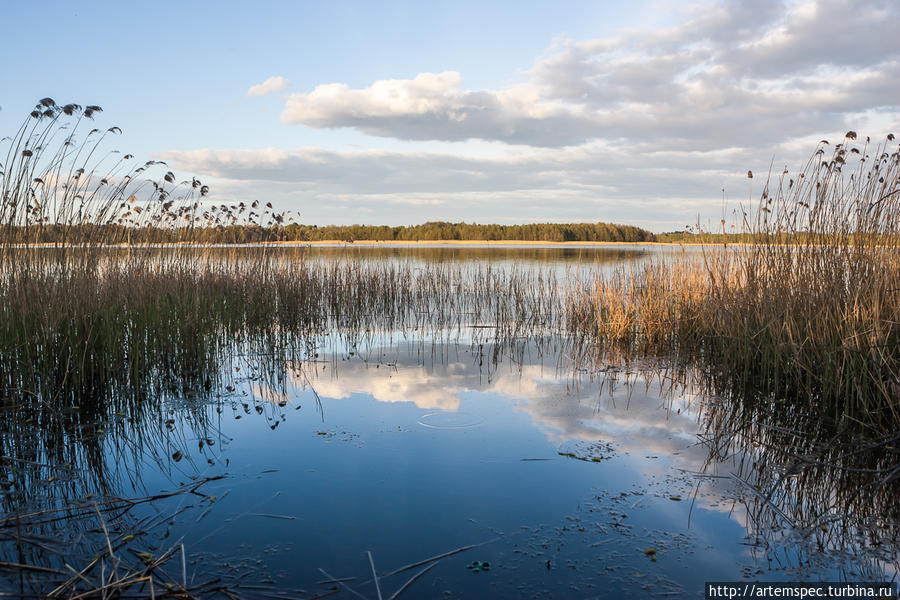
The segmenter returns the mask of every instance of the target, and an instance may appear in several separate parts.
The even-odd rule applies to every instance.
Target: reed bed
[[[873,568],[879,563],[897,568],[897,545],[900,538],[900,507],[896,501],[900,477],[900,436],[896,431],[877,439],[847,424],[828,426],[814,413],[797,404],[789,406],[763,402],[732,402],[708,407],[704,412],[704,442],[710,450],[709,466],[733,462],[730,477],[748,509],[750,532],[764,549],[776,547],[798,531],[820,549],[843,552],[853,548],[854,556],[871,558]]]
[[[139,250],[124,256],[95,257],[91,266],[75,266],[44,256],[48,248],[20,251],[17,266],[0,277],[0,389],[6,398],[37,398],[42,403],[86,406],[103,397],[134,398],[182,380],[187,388],[208,378],[224,355],[249,340],[276,346],[293,345],[301,348],[308,339],[331,332],[354,336],[378,331],[407,332],[459,330],[471,323],[485,323],[505,336],[519,335],[561,320],[554,276],[539,270],[508,271],[482,266],[471,269],[445,264],[421,270],[408,264],[376,264],[282,261],[273,251],[242,251],[231,256],[210,255],[204,250]]]
[[[205,440],[214,440],[215,411],[234,390],[235,373],[255,363],[254,375],[266,388],[283,389],[288,366],[315,354],[323,338],[339,336],[347,348],[366,337],[466,332],[463,323],[486,323],[502,336],[524,335],[556,317],[555,280],[539,272],[439,263],[422,270],[409,263],[307,260],[304,249],[245,248],[226,249],[197,245],[199,230],[243,223],[277,228],[287,219],[269,206],[204,205],[209,189],[194,178],[179,184],[163,164],[153,161],[132,167],[133,157],[106,150],[106,142],[119,128],[86,129],[101,110],[98,106],[58,105],[48,98],[41,101],[13,137],[0,142],[0,198],[0,466],[4,520],[0,525],[0,569],[17,574],[19,591],[103,597],[119,593],[149,596],[208,594],[212,589],[193,589],[160,571],[172,553],[155,551],[149,562],[132,552],[125,561],[117,543],[147,528],[121,511],[106,511],[101,503],[141,487],[141,471],[149,461],[166,473],[188,456],[187,440],[200,441],[200,454],[214,462]],[[152,228],[185,245],[139,246]],[[79,562],[79,556],[101,556],[76,575],[65,566]],[[78,507],[89,505],[100,501],[100,512],[80,515]],[[169,587],[153,591],[150,577],[166,579]]]
[[[887,429],[900,421],[900,242],[900,153],[888,151],[893,135],[881,146],[855,145],[856,134],[851,131],[826,159],[823,143],[800,173],[792,177],[787,171],[766,181],[758,208],[743,211],[743,222],[754,244],[707,247],[698,258],[684,255],[679,259],[628,270],[573,289],[569,297],[570,327],[606,345],[639,354],[673,355],[683,361],[700,361],[707,369],[716,371],[729,388],[770,396],[786,407],[798,401],[832,419],[849,418]]]
[[[728,497],[728,510],[747,530],[747,549],[758,556],[762,564],[780,555],[789,563],[807,564],[825,555],[827,564],[859,577],[890,579],[900,567],[900,505],[896,502],[900,479],[900,432],[879,434],[850,420],[839,422],[826,418],[802,402],[772,402],[770,397],[739,395],[718,378],[720,374],[702,367],[697,361],[681,365],[666,361],[640,360],[625,368],[610,368],[595,375],[609,390],[609,397],[639,388],[662,398],[670,411],[695,410],[699,426],[698,443],[708,454],[702,469],[683,472],[695,481],[690,499]]]
[[[544,330],[559,303],[548,302],[556,281],[541,271],[508,272],[484,266],[469,268],[444,264],[421,270],[409,264],[313,262],[262,249],[223,254],[203,249],[89,249],[95,257],[88,261],[46,248],[18,249],[19,261],[0,278],[0,429],[0,470],[7,485],[1,497],[6,522],[0,525],[0,571],[5,564],[24,580],[23,588],[43,594],[64,584],[89,596],[102,589],[148,597],[151,581],[166,580],[172,587],[151,593],[206,597],[213,590],[226,595],[229,590],[213,585],[185,591],[161,568],[173,555],[152,550],[153,562],[143,565],[140,555],[108,553],[106,575],[96,572],[102,563],[89,561],[89,571],[73,580],[65,565],[103,551],[106,545],[93,515],[82,516],[74,509],[94,499],[120,497],[122,488],[141,489],[141,472],[154,463],[162,474],[175,471],[174,463],[185,460],[217,461],[204,442],[215,438],[216,412],[226,408],[240,378],[253,376],[262,389],[284,390],[289,368],[312,358],[325,343],[352,350],[388,335],[441,340],[461,335],[512,340]],[[122,511],[102,517],[120,540],[145,529]],[[19,515],[55,511],[52,522],[24,519]],[[263,413],[275,403],[255,402],[242,410]],[[44,541],[58,538],[66,541],[49,547]],[[466,329],[469,323],[481,323],[486,328]]]
[[[168,410],[175,399],[190,413],[188,440],[214,438],[205,410],[231,390],[235,361],[257,363],[268,388],[283,387],[287,369],[315,355],[325,337],[339,337],[343,348],[356,348],[360,341],[399,337],[466,340],[497,359],[531,347],[586,367],[650,357],[691,366],[710,394],[727,395],[729,410],[707,413],[717,448],[738,439],[778,446],[783,440],[761,425],[785,428],[785,419],[802,425],[806,434],[821,429],[822,420],[862,422],[867,432],[884,432],[900,423],[900,219],[898,153],[855,145],[855,133],[835,147],[828,161],[819,149],[799,175],[770,177],[758,207],[743,217],[752,244],[705,249],[702,253],[630,268],[585,283],[577,277],[562,283],[551,270],[437,261],[424,267],[406,262],[333,259],[315,262],[301,249],[246,248],[224,249],[195,245],[198,230],[257,219],[277,229],[286,217],[255,206],[202,206],[209,189],[195,179],[178,184],[170,171],[151,181],[146,175],[167,166],[152,162],[131,168],[132,157],[104,151],[105,140],[119,131],[91,129],[80,143],[74,137],[101,109],[43,100],[11,140],[0,173],[0,436],[5,525],[0,534],[7,563],[40,565],[49,560],[45,540],[60,530],[22,519],[23,514],[82,505],[89,494],[110,498],[125,483],[139,487],[139,470],[116,472],[121,464],[141,464],[148,448],[167,448],[166,454],[151,457],[163,470],[182,455]],[[802,468],[810,474],[835,461],[849,469],[872,469],[873,484],[856,501],[885,507],[900,476],[890,441],[849,462],[841,455],[822,454]],[[130,562],[116,579],[93,571],[82,592],[117,591],[147,595],[148,573],[162,565]],[[186,245],[151,247],[128,244],[149,228],[165,228]],[[114,525],[127,537],[129,524],[99,510],[83,537],[96,542],[98,524]],[[774,490],[766,505],[803,495],[757,473],[756,483]],[[106,537],[95,551],[112,565],[119,550]],[[804,480],[803,487],[826,494],[817,474]],[[813,447],[792,446],[800,457],[822,450],[820,436]],[[174,577],[170,591],[189,598],[184,581]],[[836,480],[843,499],[854,487],[849,478]],[[57,586],[72,574],[49,573]],[[37,579],[44,576],[19,566],[18,573]],[[811,528],[826,522],[804,515]],[[739,435],[724,435],[746,422]],[[815,507],[815,494],[803,501]]]

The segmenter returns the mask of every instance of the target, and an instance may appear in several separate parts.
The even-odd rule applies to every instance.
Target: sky
[[[502,223],[603,221],[638,225],[660,233],[711,222],[757,200],[768,171],[799,170],[824,138],[839,143],[849,129],[877,143],[900,128],[900,2],[889,0],[782,2],[768,0],[679,2],[673,0],[413,2],[276,1],[43,2],[39,7],[3,0],[4,37],[0,38],[0,137],[12,134],[40,98],[102,106],[98,124],[123,128],[116,147],[144,159],[162,159],[182,178],[196,177],[212,187],[209,202],[270,201],[281,210],[299,211],[301,222],[311,224],[414,224],[431,220]]]

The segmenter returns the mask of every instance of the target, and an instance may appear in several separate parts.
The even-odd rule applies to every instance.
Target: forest
[[[282,242],[359,241],[481,241],[602,242],[656,242],[656,236],[649,231],[633,226],[602,223],[548,223],[512,225],[438,222],[428,222],[420,225],[408,226],[340,225],[321,226],[290,223],[286,225],[274,224],[239,223],[230,225],[183,227],[170,227],[153,225],[131,226],[112,224],[99,225],[89,224],[63,226],[50,223],[8,229],[6,237],[19,243],[58,244],[79,243],[85,240],[104,240],[108,243],[177,243],[222,244]]]

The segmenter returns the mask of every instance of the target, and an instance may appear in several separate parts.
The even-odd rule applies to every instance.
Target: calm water
[[[34,507],[50,498],[85,505],[114,496],[133,499],[181,490],[178,494],[104,513],[111,539],[124,540],[118,552],[159,554],[176,544],[185,547],[185,575],[177,557],[165,567],[177,581],[235,583],[245,597],[377,597],[367,551],[380,575],[456,550],[460,552],[380,579],[381,593],[386,599],[423,568],[434,564],[402,593],[401,598],[646,598],[648,593],[674,597],[702,598],[704,580],[890,580],[897,571],[895,545],[867,543],[839,505],[813,506],[817,494],[827,494],[832,482],[820,477],[786,485],[764,501],[751,485],[786,467],[737,424],[723,434],[720,400],[703,393],[690,374],[656,361],[626,365],[592,361],[589,369],[559,333],[525,339],[493,340],[489,329],[465,326],[455,331],[426,334],[396,331],[345,338],[335,331],[308,342],[302,352],[288,359],[259,355],[247,344],[222,367],[227,386],[208,396],[190,388],[165,397],[166,418],[137,424],[126,414],[97,434],[99,452],[77,468],[44,471],[29,482]],[[496,262],[500,268],[546,266],[583,273],[648,259],[651,249],[464,249],[453,247],[427,251],[390,248],[315,249],[309,260]],[[72,548],[86,548],[97,539],[97,521],[73,519],[36,528],[67,535]],[[7,527],[3,560],[17,563],[18,550]],[[2,571],[7,589],[22,589],[21,572]],[[61,566],[55,553],[37,551],[50,565]],[[336,588],[332,578],[352,578]]]

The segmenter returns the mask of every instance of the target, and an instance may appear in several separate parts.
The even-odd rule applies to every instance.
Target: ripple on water
[[[463,429],[477,427],[483,423],[484,419],[480,416],[465,412],[454,412],[438,411],[425,414],[418,420],[418,424],[424,427],[435,429],[450,430]]]

